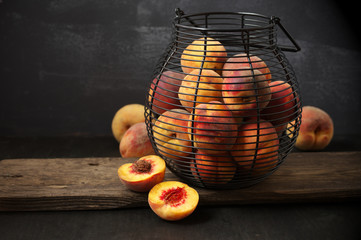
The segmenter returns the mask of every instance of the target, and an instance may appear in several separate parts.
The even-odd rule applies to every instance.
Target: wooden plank
[[[0,211],[71,210],[108,209],[138,207],[148,206],[146,193],[138,193],[127,190],[118,179],[117,170],[120,165],[126,162],[131,162],[135,159],[109,158],[56,158],[52,159],[8,159],[0,161]],[[200,196],[200,205],[221,205],[298,202],[361,200],[361,152],[296,152],[290,154],[283,165],[272,175],[262,182],[250,187],[232,190],[211,190],[196,187]],[[167,170],[165,180],[181,180],[173,174]]]

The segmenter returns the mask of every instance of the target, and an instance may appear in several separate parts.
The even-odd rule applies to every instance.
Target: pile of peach
[[[148,113],[153,117],[150,121],[154,141],[160,154],[172,160],[179,168],[205,183],[226,183],[232,180],[237,172],[257,174],[263,174],[275,169],[278,163],[279,137],[286,129],[288,124],[299,116],[300,108],[299,99],[290,82],[272,78],[272,73],[264,61],[258,56],[242,53],[238,53],[232,56],[228,56],[225,47],[218,41],[208,37],[196,40],[185,48],[180,59],[181,71],[167,69],[152,81],[148,95],[149,107]]]

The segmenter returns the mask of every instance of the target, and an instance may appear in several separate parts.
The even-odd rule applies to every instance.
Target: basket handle
[[[274,23],[278,25],[285,35],[286,35],[293,45],[294,46],[289,46],[279,45],[279,49],[283,50],[281,51],[297,52],[301,50],[300,46],[297,43],[292,37],[289,33],[284,27],[281,23],[280,18],[273,16],[272,15],[271,19]],[[177,17],[179,18],[186,14],[179,8],[176,8],[175,11]],[[186,18],[193,26],[198,27],[200,27],[190,19],[187,16]]]
[[[297,43],[292,37],[289,33],[280,22],[280,18],[273,16],[271,18],[272,22],[273,21],[278,25],[285,35],[286,35],[293,45],[294,46],[288,46],[280,45],[279,47],[282,51],[297,52],[301,50],[300,46]]]

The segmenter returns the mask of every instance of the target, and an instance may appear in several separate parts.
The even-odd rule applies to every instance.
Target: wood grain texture
[[[107,209],[138,207],[147,207],[147,193],[138,193],[130,191],[123,186],[117,177],[117,170],[120,165],[126,162],[131,162],[135,159],[109,158],[54,158],[52,159],[7,159],[0,161],[0,211],[28,211],[51,210],[74,210]],[[197,188],[200,196],[200,205],[227,205],[294,202],[319,202],[340,201],[361,199],[361,152],[299,152],[290,154],[283,165],[272,175],[262,182],[250,187],[233,190],[213,190]],[[181,180],[173,174],[167,170],[165,180]]]

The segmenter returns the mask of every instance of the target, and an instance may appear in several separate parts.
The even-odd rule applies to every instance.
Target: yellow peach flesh
[[[154,186],[151,190],[148,195],[148,202],[151,208],[157,215],[163,219],[171,221],[179,220],[188,216],[193,212],[198,204],[199,200],[199,196],[197,191],[186,184],[176,181],[165,181],[167,182],[162,182]],[[172,194],[178,196],[171,196]]]
[[[154,155],[149,155],[141,158],[138,160],[144,160],[150,163],[151,167],[149,172],[138,172],[134,170],[134,163],[126,163],[119,167],[118,171],[118,175],[123,184],[130,189],[136,191],[143,192],[148,191],[156,184],[163,181],[165,173],[166,166],[164,160],[158,156]]]

